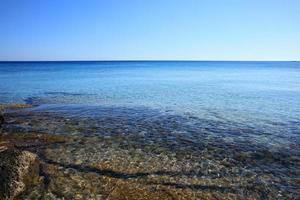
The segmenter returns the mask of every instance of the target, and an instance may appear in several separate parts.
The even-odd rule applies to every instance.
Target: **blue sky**
[[[300,60],[300,0],[125,0],[0,0],[0,60],[165,60],[293,60]]]

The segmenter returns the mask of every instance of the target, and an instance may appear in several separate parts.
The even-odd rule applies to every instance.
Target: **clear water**
[[[294,62],[84,62],[32,63],[0,63],[0,102],[22,102],[31,97],[57,97],[50,103],[72,103],[108,105],[124,105],[135,106],[140,105],[157,108],[173,110],[182,113],[190,113],[197,116],[210,117],[239,121],[264,120],[280,122],[286,122],[299,119],[300,115],[300,106],[296,106],[300,103],[300,62]]]
[[[300,62],[294,62],[33,62],[25,63],[0,63],[0,103],[21,103],[25,102],[43,104],[80,104],[116,106],[126,106],[130,107],[143,106],[164,111],[172,111],[181,115],[190,115],[204,119],[209,119],[223,122],[243,124],[252,127],[264,129],[272,134],[288,136],[295,133],[295,127],[299,132],[300,110]]]
[[[85,141],[70,145],[64,151],[72,154],[59,152],[61,161],[76,163],[76,159],[82,159],[86,165],[100,163],[105,159],[118,157],[120,152],[126,153],[133,148],[140,157],[129,159],[128,163],[142,163],[146,166],[160,166],[159,162],[154,161],[157,155],[149,153],[149,149],[163,149],[166,154],[166,167],[175,162],[179,171],[207,170],[211,164],[213,171],[211,175],[207,172],[207,179],[214,179],[217,174],[228,178],[229,183],[238,186],[242,179],[235,179],[238,175],[244,177],[245,189],[238,189],[243,198],[248,195],[249,184],[262,185],[264,189],[254,191],[264,199],[266,193],[271,193],[277,198],[296,198],[300,193],[298,185],[300,177],[300,62],[28,62],[24,63],[0,63],[0,103],[29,103],[40,106],[15,114],[11,118],[18,118],[21,123],[16,129],[29,130],[28,123],[31,130],[57,134],[77,135]],[[121,136],[127,144],[120,144],[112,138]],[[96,157],[98,151],[106,155],[110,151],[114,152],[106,157]],[[248,179],[248,172],[253,177],[262,176],[261,180]],[[225,159],[234,160],[231,164],[223,165]],[[121,154],[119,159],[126,165],[125,159]],[[186,158],[187,155],[194,155],[193,159]],[[15,126],[6,129],[15,130]],[[109,149],[103,150],[103,145]]]

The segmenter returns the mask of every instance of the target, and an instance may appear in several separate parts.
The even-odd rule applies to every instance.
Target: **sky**
[[[300,60],[300,0],[43,0],[0,0],[0,61],[15,60],[163,60]]]

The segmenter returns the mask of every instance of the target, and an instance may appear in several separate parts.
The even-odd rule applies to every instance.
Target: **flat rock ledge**
[[[39,175],[39,161],[37,155],[31,152],[18,150],[14,148],[8,148],[0,152],[0,200],[9,200],[14,199],[21,195],[25,191],[35,185],[39,184],[41,178]]]

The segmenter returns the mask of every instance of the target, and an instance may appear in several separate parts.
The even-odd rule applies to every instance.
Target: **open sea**
[[[300,62],[260,62],[148,61],[103,61],[83,62],[0,62],[0,104],[20,103],[33,104],[33,108],[7,111],[12,122],[5,127],[7,132],[40,132],[77,138],[68,145],[50,147],[40,156],[47,160],[65,167],[63,175],[70,172],[70,168],[80,171],[82,181],[90,182],[83,173],[97,173],[91,166],[104,170],[111,169],[112,173],[98,173],[94,185],[106,183],[104,177],[109,177],[148,191],[153,191],[150,187],[159,186],[165,188],[157,193],[166,195],[173,192],[181,197],[189,199],[208,198],[210,194],[217,199],[295,199],[300,198]],[[75,190],[73,179],[67,177],[62,184],[60,179],[52,178],[53,187],[39,188],[34,194],[40,194],[42,190],[62,198],[73,198],[72,194],[80,191],[87,198],[106,198],[109,192],[105,188],[92,192],[86,192],[83,188]],[[135,190],[128,186],[127,191]],[[54,185],[66,185],[57,188]]]

